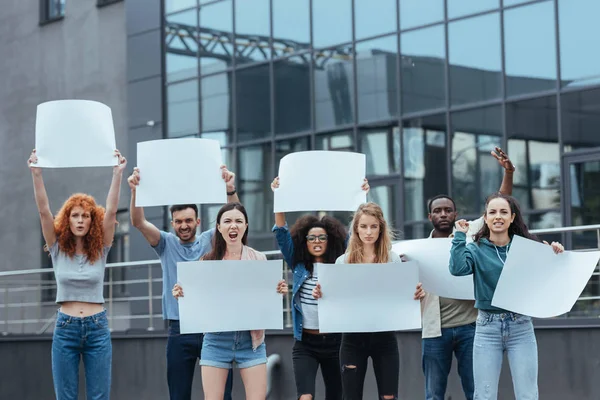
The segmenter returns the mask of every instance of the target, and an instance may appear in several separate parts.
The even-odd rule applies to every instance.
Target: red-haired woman
[[[55,391],[58,400],[78,399],[79,360],[83,358],[86,380],[86,398],[91,399],[110,399],[112,348],[103,295],[104,272],[108,253],[114,237],[122,174],[127,161],[116,149],[115,154],[119,161],[114,169],[105,209],[97,204],[92,196],[78,193],[70,196],[54,218],[51,211],[40,168],[36,167],[37,157],[34,149],[28,161],[33,178],[35,198],[41,221],[43,236],[51,257],[57,284],[56,302],[60,305],[53,335],[52,352],[52,368]]]

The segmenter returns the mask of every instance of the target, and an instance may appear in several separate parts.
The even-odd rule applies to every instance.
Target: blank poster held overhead
[[[317,211],[355,211],[359,205],[366,201],[365,192],[361,189],[366,171],[366,158],[364,154],[348,152],[324,151],[306,151],[289,154],[281,159],[279,170],[280,187],[274,193],[274,212]]]
[[[119,160],[113,155],[116,148],[115,135],[111,110],[108,106],[95,101],[83,100],[59,100],[42,103],[37,106],[35,137],[35,146],[38,159],[36,167],[55,168],[86,167],[115,166]]]
[[[140,171],[140,182],[136,192],[136,206],[140,207],[169,205],[174,204],[223,204],[227,202],[226,188],[220,168],[222,164],[220,145],[218,141],[210,139],[187,138],[183,139],[170,139],[142,142],[137,144],[137,166]]]

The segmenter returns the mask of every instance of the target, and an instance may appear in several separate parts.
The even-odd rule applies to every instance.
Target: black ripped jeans
[[[377,332],[375,333],[353,333],[343,334],[340,351],[340,359],[342,374],[343,396],[344,400],[363,400],[364,381],[368,364],[368,357],[372,358],[373,367],[378,389],[379,398],[382,399],[386,396],[392,396],[396,400],[398,396],[399,372],[399,353],[395,332]],[[369,395],[369,399],[374,398]]]

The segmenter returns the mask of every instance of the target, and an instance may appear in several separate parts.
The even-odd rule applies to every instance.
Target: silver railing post
[[[152,265],[148,263],[148,305],[149,321],[149,325],[147,329],[149,331],[154,331],[153,320],[153,293],[152,270]]]
[[[113,311],[113,269],[115,268],[109,268],[109,314],[108,318],[109,326],[109,331],[113,332],[113,316],[114,318]]]
[[[4,326],[5,328],[3,332],[3,335],[7,336],[9,332],[8,321],[8,310],[9,312],[8,303],[8,298],[9,300],[8,291],[8,287],[4,287]]]
[[[292,316],[291,302],[292,290],[288,290],[285,297],[286,301],[286,310],[287,308],[286,317],[286,327],[290,327],[294,324],[292,324],[292,319],[291,314]],[[290,284],[289,280],[288,282],[289,272],[289,267],[286,262],[285,265],[285,271],[286,273],[284,278],[286,281],[289,286]]]

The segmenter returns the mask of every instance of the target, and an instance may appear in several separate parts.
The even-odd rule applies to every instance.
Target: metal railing
[[[107,308],[110,330],[120,332],[165,330],[160,304],[162,293],[162,273],[159,260],[142,261],[107,264],[105,284],[105,306]],[[52,268],[39,269],[8,271],[0,272],[0,322],[2,334],[44,334],[51,328],[55,319],[57,306],[50,294],[57,288]],[[575,232],[596,232],[594,239],[591,235],[578,238],[568,238],[572,248],[580,251],[600,249],[600,224],[594,225],[532,230],[536,234],[543,238],[549,235],[561,235],[563,241]],[[571,312],[562,317],[600,317],[600,274],[597,267],[582,294]],[[286,328],[292,327],[291,305],[292,301],[291,289],[284,298],[284,324]],[[281,253],[277,251],[266,251],[267,259],[281,259]],[[292,273],[284,261],[284,274],[287,281],[291,284]],[[119,279],[115,273],[120,268],[128,278]]]

